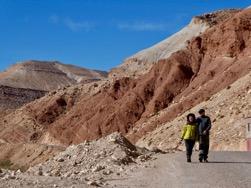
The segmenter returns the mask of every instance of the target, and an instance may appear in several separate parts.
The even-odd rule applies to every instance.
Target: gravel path
[[[183,152],[177,152],[179,153],[161,154],[156,154],[156,160],[150,160],[140,166],[133,168],[129,166],[121,176],[114,175],[106,179],[102,187],[109,188],[174,188],[229,188],[251,188],[251,178],[250,174],[251,170],[251,152],[211,152],[209,157],[210,161],[209,163],[199,163],[197,160],[198,153],[193,154],[193,163],[187,163]],[[30,176],[26,174],[21,174],[19,175],[10,175],[0,178],[0,188],[13,187],[21,187],[30,188],[34,187],[47,188],[53,188],[57,187],[68,188],[81,188],[94,187],[96,186],[87,185],[87,181],[75,180],[69,178],[59,177],[37,176]]]
[[[173,187],[177,188],[181,187],[192,188],[212,188],[210,187],[219,188],[246,188],[251,187],[251,152],[211,152],[209,157],[210,163],[204,163],[200,164],[197,159],[197,153],[194,153],[193,158],[193,162],[190,164],[185,162],[185,154],[182,152],[174,154],[169,154],[159,155],[155,161],[150,163],[152,167],[145,169],[142,168],[128,175],[127,179],[115,179],[110,182],[111,187],[124,188],[132,187],[139,188],[143,187],[146,188],[162,188]]]

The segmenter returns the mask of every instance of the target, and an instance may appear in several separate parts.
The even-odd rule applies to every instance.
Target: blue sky
[[[169,36],[179,30],[189,22],[193,16],[212,11],[227,8],[244,8],[251,4],[251,0],[143,0],[0,0],[0,71],[17,62],[31,59],[42,60],[58,60],[64,63],[76,65],[93,69],[107,70],[121,63],[123,59],[142,49],[150,46]]]

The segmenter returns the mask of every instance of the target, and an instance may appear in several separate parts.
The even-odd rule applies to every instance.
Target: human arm
[[[195,136],[195,140],[198,141],[199,141],[199,134],[200,136],[199,131],[199,126],[197,125],[196,133]]]
[[[207,121],[207,128],[202,132],[205,134],[209,133],[210,130],[212,126],[211,124],[211,120],[208,116]]]
[[[198,132],[198,135],[202,135],[203,133],[202,127],[201,124],[201,119],[199,118],[197,118],[197,122],[198,130],[197,128]]]
[[[182,129],[181,140],[183,140],[187,130],[187,126],[185,124]]]

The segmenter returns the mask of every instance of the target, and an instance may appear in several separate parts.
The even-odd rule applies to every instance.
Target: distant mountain
[[[95,81],[103,79],[107,77],[107,73],[105,71],[91,70],[71,65],[67,65],[56,61],[38,61],[32,60],[30,61],[22,62],[14,65],[5,71],[0,73],[0,116],[8,113],[7,110],[11,110],[16,109],[27,103],[28,103],[36,99],[40,98],[50,91],[62,88],[64,87],[81,83],[84,84]]]
[[[221,22],[230,18],[235,14],[241,10],[234,9],[230,9],[228,10],[219,11],[194,17],[189,24],[179,31],[166,39],[158,43],[153,46],[143,50],[131,56],[124,60],[123,64],[111,70],[109,77],[113,78],[130,77],[137,77],[148,72],[155,63],[162,59],[167,59],[173,53],[179,50],[187,48],[188,41],[197,36],[201,34],[209,28]]]
[[[57,89],[69,85],[73,85],[79,83],[84,83],[102,79],[107,77],[107,73],[103,71],[99,71],[82,68],[76,66],[63,64],[59,62],[55,61],[38,61],[32,60],[16,64],[4,72],[0,73],[0,85],[7,86],[15,88],[21,88],[37,90],[44,91],[49,91]]]

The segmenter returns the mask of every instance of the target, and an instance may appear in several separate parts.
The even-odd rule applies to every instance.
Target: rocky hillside
[[[228,150],[241,151],[246,150],[246,132],[247,118],[251,118],[251,71],[247,75],[239,79],[235,82],[216,94],[209,98],[208,100],[201,103],[192,108],[170,122],[162,124],[155,130],[147,134],[137,142],[138,146],[149,148],[158,148],[163,150],[167,150],[171,148],[176,148],[178,145],[178,148],[183,149],[179,143],[180,139],[181,129],[183,125],[186,121],[186,115],[189,113],[193,113],[197,114],[198,110],[202,108],[206,109],[208,115],[211,117],[213,126],[211,132],[211,149],[216,150]],[[152,124],[152,122],[157,120],[161,117],[166,116],[168,112],[165,110],[161,110],[159,114],[153,117],[147,122],[144,124]]]
[[[0,116],[7,114],[9,110],[17,109],[23,105],[41,97],[45,95],[49,91],[55,90],[64,87],[81,83],[87,83],[107,78],[107,73],[102,71],[90,70],[78,67],[71,65],[67,65],[57,62],[35,61],[26,61],[28,62],[19,63],[11,67],[5,71],[0,73]]]
[[[114,133],[110,135],[94,141],[81,143],[82,144],[69,146],[65,151],[59,153],[56,149],[51,146],[41,151],[41,156],[48,160],[40,161],[41,163],[29,168],[26,172],[22,173],[20,170],[12,171],[6,169],[7,165],[4,165],[5,169],[0,170],[0,187],[66,187],[74,187],[78,188],[89,187],[110,187],[110,181],[122,179],[128,174],[137,169],[142,168],[148,168],[150,162],[156,158],[156,153],[142,148],[137,148],[119,133]],[[36,155],[42,146],[38,147],[33,154],[28,152],[33,151],[26,146],[27,151],[20,149],[23,153],[28,155],[20,157],[32,162],[30,165],[34,165],[41,158],[35,158],[35,161],[31,161]],[[52,153],[58,152],[58,154],[53,158]],[[9,164],[11,163],[0,163],[0,169],[2,164]],[[20,160],[16,159],[20,165]],[[15,155],[18,156],[19,152]],[[2,151],[0,157],[1,160]],[[48,156],[50,157],[49,161]]]
[[[68,147],[65,151],[60,153],[52,159],[44,163],[31,167],[28,171],[29,174],[45,176],[56,176],[84,181],[88,184],[93,185],[105,185],[105,180],[114,175],[118,177],[137,165],[144,164],[144,162],[151,159],[154,153],[144,149],[137,148],[132,144],[124,137],[121,134],[115,133],[95,141],[90,142],[86,142]]]
[[[9,87],[30,89],[44,91],[48,91],[55,90],[68,85],[71,85],[82,82],[89,82],[95,80],[99,80],[107,77],[107,73],[106,72],[90,70],[78,67],[71,65],[66,65],[56,61],[55,62],[37,61],[29,61],[16,64],[4,72],[0,72],[0,85],[9,86]]]
[[[9,109],[15,109],[23,105],[24,104],[28,103],[43,96],[47,93],[46,91],[42,91],[29,89],[20,88],[16,88],[5,86],[1,86],[0,84],[0,109],[4,110]]]
[[[250,72],[251,68],[251,37],[250,33],[251,29],[251,8],[240,12],[208,29],[202,34],[190,40],[187,47],[174,53],[170,57],[158,61],[152,68],[150,72],[136,79],[130,78],[123,78],[118,80],[111,84],[97,83],[93,83],[84,88],[79,86],[67,88],[58,92],[52,93],[41,99],[27,105],[15,112],[10,114],[0,121],[0,136],[6,142],[27,142],[50,143],[67,145],[79,143],[85,140],[91,140],[102,137],[116,131],[120,132],[127,136],[131,141],[135,142],[148,132],[152,131],[159,125],[163,123],[168,122],[200,103],[208,100],[215,94]],[[145,123],[152,117],[156,115],[163,109],[166,109],[166,115],[158,118],[150,124]]]
[[[164,40],[153,46],[149,48],[145,49],[126,59],[119,67],[115,68],[110,72],[109,76],[113,78],[130,77],[137,77],[148,72],[155,63],[162,59],[166,59],[171,56],[171,54],[178,51],[178,50],[185,49],[188,44],[188,41],[194,37],[198,36],[211,27],[230,18],[240,10],[231,9],[229,10],[225,10],[194,17],[188,25],[178,32]]]
[[[23,171],[27,170],[30,166],[33,166],[46,161],[51,158],[52,158],[60,152],[61,152],[66,148],[55,146],[46,145],[27,143],[23,144],[23,143],[18,144],[14,144],[0,143],[0,151],[1,149],[0,158],[0,169],[3,168],[15,170],[19,169]]]
[[[48,125],[52,124],[53,122],[62,118],[68,113],[76,106],[82,108],[80,103],[81,99],[87,99],[94,96],[98,94],[102,88],[110,88],[110,82],[105,80],[84,84],[80,84],[49,92],[46,96],[36,100],[4,116],[2,120],[0,120],[1,124],[0,135],[0,141],[4,143],[15,143],[38,142],[40,140],[39,142],[50,144],[60,145],[61,143],[54,138],[50,136],[47,131]],[[43,136],[43,140],[41,140],[40,136]]]

